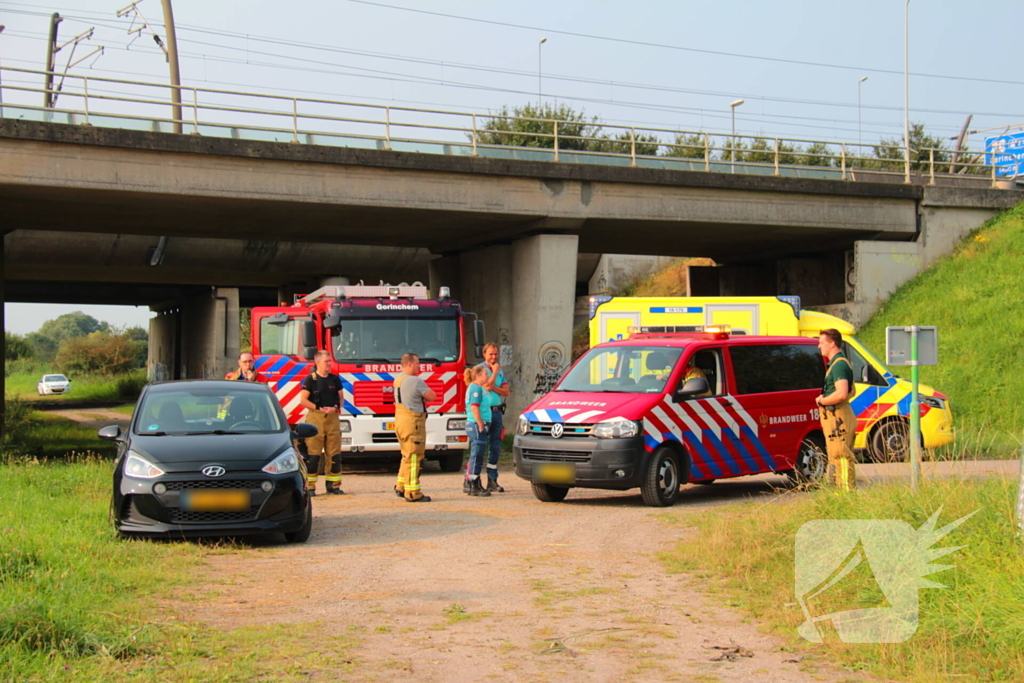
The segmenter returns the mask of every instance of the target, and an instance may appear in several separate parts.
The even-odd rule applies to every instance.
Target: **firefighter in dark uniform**
[[[841,489],[848,491],[856,488],[855,459],[852,449],[856,435],[857,420],[849,401],[854,395],[855,390],[852,366],[841,351],[842,339],[841,333],[834,329],[826,329],[821,332],[818,345],[823,357],[829,361],[822,393],[815,399],[820,408],[820,420],[826,440],[828,460],[828,475],[830,480]]]
[[[394,381],[396,431],[400,444],[402,458],[395,488],[395,494],[409,502],[430,502],[430,497],[422,494],[420,483],[420,474],[426,446],[426,419],[427,415],[425,403],[436,400],[436,393],[427,387],[426,383],[418,377],[420,370],[419,357],[415,354],[407,353],[401,358],[402,372]]]
[[[330,353],[325,350],[317,351],[314,359],[315,369],[302,383],[299,398],[301,405],[309,410],[304,420],[318,428],[317,436],[306,439],[307,488],[311,495],[315,495],[316,484],[321,466],[325,475],[326,490],[328,494],[339,495],[343,493],[341,488],[342,472],[341,437],[339,413],[342,399],[342,386],[340,377],[330,372]]]

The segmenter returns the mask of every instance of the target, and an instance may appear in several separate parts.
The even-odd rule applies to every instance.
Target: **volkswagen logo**
[[[564,427],[562,423],[556,423],[552,425],[551,434],[552,438],[559,438],[563,437]]]
[[[215,465],[209,465],[200,470],[203,474],[209,477],[219,477],[225,474],[226,470],[223,466]]]

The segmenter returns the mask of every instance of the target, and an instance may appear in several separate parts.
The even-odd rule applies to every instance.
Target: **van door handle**
[[[733,404],[733,402],[726,399],[722,399],[724,400],[722,401],[725,406],[732,406]]]

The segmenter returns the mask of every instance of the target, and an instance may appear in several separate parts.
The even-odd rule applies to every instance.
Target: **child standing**
[[[487,497],[491,494],[479,483],[484,461],[487,456],[488,438],[487,430],[492,418],[491,408],[484,385],[487,380],[487,371],[482,365],[465,369],[464,380],[467,385],[466,398],[466,429],[470,445],[470,455],[464,489],[470,496],[479,496]]]

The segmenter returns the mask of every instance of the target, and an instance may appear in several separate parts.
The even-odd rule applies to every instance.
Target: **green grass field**
[[[1024,542],[1016,535],[1013,514],[1017,483],[1003,478],[985,481],[965,480],[926,481],[917,493],[899,484],[869,486],[845,495],[827,488],[804,496],[783,496],[768,503],[758,502],[731,507],[729,511],[697,516],[665,515],[669,523],[692,524],[696,518],[700,534],[660,556],[669,572],[696,572],[703,585],[711,585],[797,649],[824,648],[831,660],[849,670],[868,670],[887,679],[924,683],[963,681],[1024,681],[1024,573],[1020,572]],[[976,514],[933,547],[966,547],[934,562],[955,567],[926,577],[949,587],[920,589],[919,629],[903,644],[845,644],[827,633],[824,645],[813,645],[799,637],[796,628],[805,620],[794,594],[796,531],[808,520],[902,519],[916,529],[941,508],[937,528],[978,510]],[[882,605],[885,599],[870,572],[849,575],[817,614]]]
[[[204,591],[221,588],[214,577],[206,579],[201,590],[194,581],[207,553],[273,553],[273,548],[259,549],[221,543],[118,541],[107,521],[111,486],[111,461],[93,457],[41,464],[30,461],[0,466],[0,634],[0,681],[112,681],[121,680],[189,682],[308,681],[317,671],[326,676],[343,675],[345,666],[337,662],[355,641],[322,636],[317,624],[295,624],[217,631],[177,619],[175,604],[204,599]]]
[[[115,377],[87,376],[70,378],[72,382],[69,394],[41,396],[37,395],[37,385],[41,376],[47,372],[45,368],[41,370],[37,367],[24,368],[7,376],[5,387],[8,395],[18,397],[28,401],[62,402],[67,401],[100,401],[105,402],[135,400],[146,381],[145,370],[137,370],[127,375]]]

